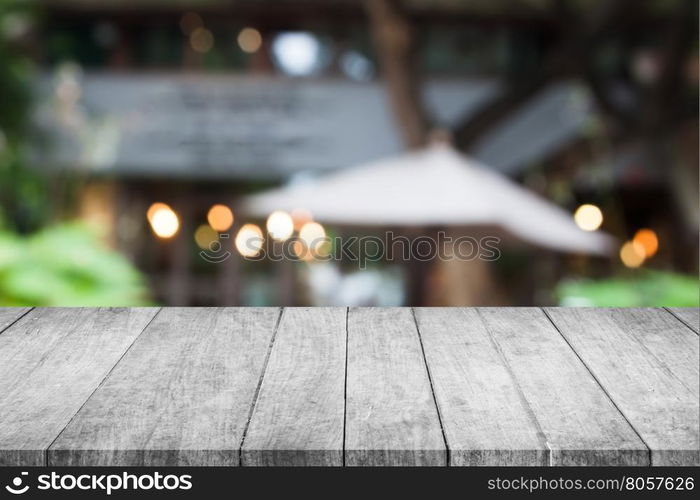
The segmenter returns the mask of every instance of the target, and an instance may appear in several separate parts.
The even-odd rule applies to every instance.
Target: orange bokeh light
[[[207,216],[207,221],[212,228],[218,232],[223,232],[228,230],[233,225],[234,219],[233,213],[229,207],[221,204],[215,204],[209,210]]]
[[[657,235],[653,230],[644,228],[637,231],[633,239],[634,243],[644,249],[645,257],[647,258],[651,257],[657,253],[659,244]]]

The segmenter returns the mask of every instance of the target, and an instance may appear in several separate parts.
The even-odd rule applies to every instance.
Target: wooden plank
[[[667,308],[670,312],[690,328],[696,333],[700,333],[700,308]]]
[[[546,438],[551,451],[551,465],[648,465],[650,452],[571,348],[540,309],[532,308],[486,308],[478,310],[486,326],[515,377]]]
[[[409,308],[353,308],[348,312],[347,383],[345,440],[345,464],[355,466],[386,466],[445,465],[447,453],[419,339],[412,313]]]
[[[549,464],[549,451],[535,418],[521,394],[513,377],[496,348],[475,308],[414,308],[415,314],[440,413],[449,451],[451,466],[467,466],[544,465]]]
[[[664,309],[640,308],[621,308],[619,309],[599,309],[599,317],[609,318],[622,332],[627,332],[625,345],[629,347],[629,343],[642,345],[650,355],[657,359],[683,385],[692,393],[698,395],[700,391],[699,341],[697,336],[675,317]]]
[[[156,314],[156,308],[50,308],[33,310],[0,335],[0,465],[45,465],[45,451]]]
[[[242,465],[343,465],[344,401],[346,346],[346,308],[285,308],[281,320],[248,430],[243,442]]]
[[[50,465],[191,466],[238,465],[241,441],[251,410],[280,311],[276,308],[165,308],[143,333],[107,379],[80,411],[50,448],[48,458]]]
[[[32,309],[29,307],[0,307],[0,333],[1,333],[16,321]]]
[[[687,328],[664,311],[635,309],[563,309],[553,308],[546,311],[560,330],[650,448],[652,465],[700,465],[698,429],[699,422],[698,395],[698,337]]]

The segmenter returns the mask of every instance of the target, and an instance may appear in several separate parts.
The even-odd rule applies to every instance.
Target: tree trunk
[[[416,149],[425,145],[429,126],[421,101],[420,86],[415,66],[414,33],[402,10],[399,0],[366,0],[365,3],[379,60],[381,73],[385,81],[386,87],[395,118],[407,148]]]

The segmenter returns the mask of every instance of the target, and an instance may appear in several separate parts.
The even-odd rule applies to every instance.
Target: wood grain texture
[[[497,350],[483,322],[475,309],[459,308],[414,308],[415,315],[426,356],[449,450],[451,466],[549,465],[549,451],[535,418],[521,394],[514,379]]]
[[[11,325],[20,318],[28,312],[32,308],[28,307],[0,307],[0,334]]]
[[[695,332],[696,334],[700,332],[700,308],[668,308],[669,311],[680,320]]]
[[[158,311],[154,308],[47,308],[33,310],[0,335],[0,465],[45,465],[45,451],[102,381]]]
[[[352,308],[348,314],[348,343],[346,416],[345,433],[345,464],[353,466],[386,466],[445,465],[447,453],[418,335],[411,310],[407,308]]]
[[[652,465],[696,465],[700,464],[698,431],[699,421],[698,396],[698,336],[665,311],[648,309],[566,309],[550,308],[547,312],[560,330],[613,399],[621,411],[639,433],[651,450]]]
[[[285,308],[283,313],[252,417],[242,448],[242,465],[323,465],[338,466],[343,464],[344,399],[346,348],[346,308]]]
[[[51,446],[48,456],[49,465],[194,466],[238,465],[240,445],[279,315],[278,308],[165,308],[137,340],[115,369]]]
[[[691,327],[698,309],[613,309],[427,308],[401,309],[292,308],[283,310],[259,308],[97,309],[0,309],[0,465],[64,465],[388,465],[445,464],[445,445],[450,465],[644,465],[700,465],[699,438],[700,338]]]
[[[518,383],[523,395],[538,421],[551,449],[551,465],[648,465],[649,451],[565,340],[554,327],[542,310],[534,308],[483,308],[478,311]]]

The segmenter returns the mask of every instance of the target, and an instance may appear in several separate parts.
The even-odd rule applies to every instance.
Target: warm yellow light
[[[196,243],[198,247],[204,250],[210,250],[213,243],[217,242],[219,237],[218,233],[210,226],[207,224],[203,224],[198,227],[194,234],[194,238]]]
[[[302,241],[297,240],[293,242],[292,249],[295,255],[301,260],[307,262],[311,261],[314,257],[312,252],[308,248]]]
[[[621,260],[626,267],[635,268],[640,267],[643,263],[645,259],[645,248],[633,241],[628,241],[621,247],[619,255]]]
[[[271,237],[279,241],[283,241],[289,238],[294,233],[294,223],[290,215],[283,211],[274,211],[267,219],[266,227]]]
[[[195,29],[203,27],[203,21],[200,15],[196,13],[192,12],[188,12],[182,16],[180,21],[180,25],[182,32],[186,35],[190,35]]]
[[[590,204],[584,204],[577,209],[574,215],[575,222],[582,230],[589,231],[595,231],[600,227],[603,221],[603,215],[601,211],[597,206]]]
[[[211,50],[214,44],[214,39],[213,35],[210,30],[200,27],[194,30],[190,35],[190,44],[193,49],[197,52],[201,53],[205,53]]]
[[[326,234],[324,228],[319,223],[313,222],[308,222],[302,226],[299,232],[299,238],[304,244],[308,248],[313,251],[318,250],[326,241]]]
[[[207,216],[207,220],[210,226],[215,230],[219,232],[227,231],[233,225],[234,217],[233,213],[227,206],[220,204],[215,204],[209,210]]]
[[[164,209],[171,210],[171,209],[167,204],[160,202],[155,202],[148,208],[147,213],[147,219],[150,223],[151,222],[155,213],[159,210]]]
[[[644,254],[646,258],[653,257],[651,256],[655,255],[658,249],[658,238],[656,234],[653,230],[644,228],[646,229],[640,229],[635,235],[633,239],[634,243],[644,249]]]
[[[297,208],[291,211],[291,216],[294,222],[294,229],[298,231],[305,224],[312,221],[313,219],[312,213],[308,210],[301,208]]]
[[[262,37],[259,31],[254,28],[247,27],[241,30],[237,38],[240,49],[247,53],[253,53],[258,51],[262,45]]]
[[[261,230],[257,225],[251,224],[246,224],[241,227],[236,236],[235,243],[236,248],[241,255],[245,257],[253,257],[259,254],[263,244],[263,234]]]
[[[153,210],[149,209],[147,215],[152,229],[156,236],[166,239],[174,236],[177,232],[179,228],[179,221],[176,213],[169,207],[166,205],[160,204],[164,206],[157,207]]]

